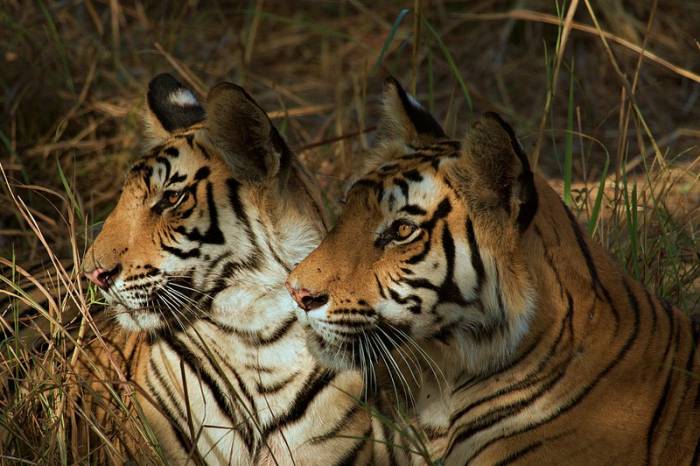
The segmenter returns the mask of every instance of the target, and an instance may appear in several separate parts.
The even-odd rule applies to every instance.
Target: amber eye
[[[415,224],[405,222],[401,222],[396,228],[396,240],[402,240],[408,238],[417,228]]]
[[[180,197],[180,193],[174,191],[169,193],[167,198],[167,202],[172,205],[174,204],[178,201]]]
[[[375,243],[379,247],[385,247],[391,243],[400,244],[408,243],[419,236],[415,234],[419,229],[419,227],[410,221],[402,219],[395,221],[385,230],[379,235]]]
[[[161,202],[164,208],[172,207],[176,205],[186,198],[188,192],[184,191],[166,191],[163,196]]]

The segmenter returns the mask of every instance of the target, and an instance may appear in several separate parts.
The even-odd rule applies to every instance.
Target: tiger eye
[[[181,192],[180,192],[173,191],[168,194],[166,199],[169,204],[172,205],[176,204],[179,200],[182,194]]]
[[[414,227],[413,226],[409,224],[404,223],[399,226],[397,233],[400,238],[404,238],[408,236],[414,231]]]

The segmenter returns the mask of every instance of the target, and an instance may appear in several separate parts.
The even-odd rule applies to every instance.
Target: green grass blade
[[[610,158],[606,151],[606,158],[602,172],[592,211],[587,227],[588,232],[592,237],[595,232],[598,220],[600,215],[605,186],[608,174]]]
[[[637,186],[636,181],[633,185],[631,199],[631,208],[632,226],[630,231],[632,247],[633,267],[636,280],[641,280],[641,273],[639,261],[639,257],[643,255],[639,249],[639,238],[640,232],[638,220],[638,209]]]
[[[376,61],[371,70],[370,74],[375,74],[381,65],[383,61],[384,57],[394,38],[397,31],[403,20],[407,15],[410,11],[410,9],[404,8],[399,13],[395,20],[383,45],[379,55]]]
[[[426,28],[430,31],[448,63],[451,70],[458,82],[468,106],[469,111],[473,113],[473,106],[469,91],[450,52],[442,40],[439,34],[429,22],[424,19],[423,22]]]
[[[565,137],[564,170],[563,174],[564,188],[563,198],[564,202],[569,207],[571,203],[571,191],[572,171],[573,149],[574,121],[574,63],[572,59],[570,77],[567,116],[567,129]]]
[[[57,160],[58,173],[61,181],[66,192],[69,198],[69,200],[79,219],[84,219],[81,208],[65,175],[63,171],[59,161]]]
[[[428,101],[429,111],[433,114],[435,113],[434,90],[434,79],[433,58],[433,54],[431,50],[428,50],[427,54],[428,62]]]
[[[630,195],[626,175],[623,179],[623,190],[628,233],[630,244],[629,257],[631,258],[633,275],[636,279],[640,279],[638,255],[638,239],[637,210],[637,192],[636,183],[633,183],[632,192]]]

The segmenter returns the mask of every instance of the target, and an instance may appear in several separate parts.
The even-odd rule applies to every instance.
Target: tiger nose
[[[300,308],[307,312],[311,311],[320,307],[327,303],[329,298],[327,294],[323,293],[319,293],[315,294],[305,288],[298,288],[294,287],[287,281],[286,286],[290,294]]]
[[[85,276],[93,283],[99,287],[104,290],[108,289],[112,283],[112,279],[119,273],[121,269],[121,265],[117,265],[108,271],[101,267],[98,267],[91,271],[86,271]]]

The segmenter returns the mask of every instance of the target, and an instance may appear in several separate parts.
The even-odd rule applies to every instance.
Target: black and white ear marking
[[[186,128],[205,119],[205,110],[198,101],[192,91],[185,87],[171,75],[167,73],[158,75],[150,81],[147,96],[147,105],[148,109],[147,124],[152,136],[157,139],[163,138],[174,131]]]
[[[381,131],[384,138],[391,140],[399,140],[411,144],[428,143],[435,140],[447,137],[443,129],[435,119],[412,95],[408,94],[394,77],[388,77],[385,82],[383,102],[384,106],[384,112],[381,124]]]

